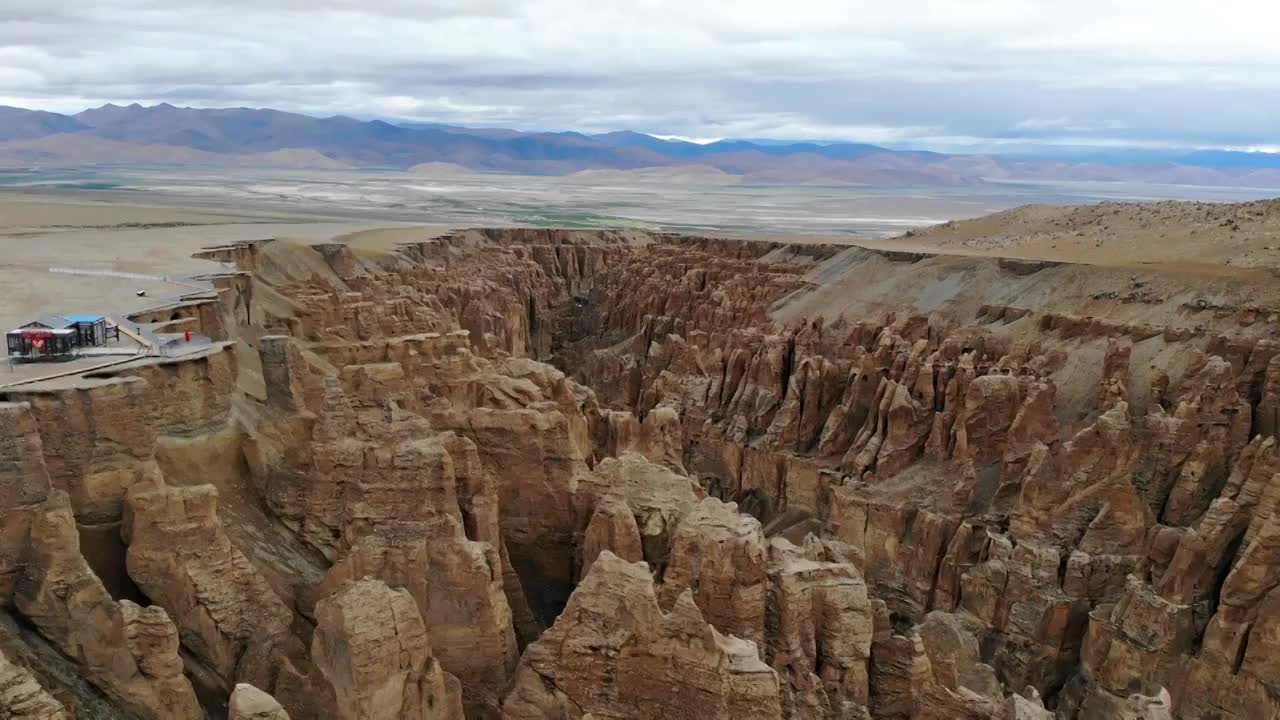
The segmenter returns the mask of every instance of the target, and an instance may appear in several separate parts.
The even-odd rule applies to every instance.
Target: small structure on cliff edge
[[[109,338],[119,339],[118,327],[107,325],[105,317],[100,315],[64,315],[32,321],[6,334],[7,352],[11,359],[21,361],[57,360],[71,358],[78,348],[101,346],[106,344]]]

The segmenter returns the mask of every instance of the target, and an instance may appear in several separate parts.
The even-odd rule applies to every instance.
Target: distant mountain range
[[[446,163],[480,171],[559,175],[591,170],[704,167],[756,182],[781,183],[832,182],[884,185],[975,185],[993,181],[1115,181],[1280,188],[1280,154],[1227,152],[1121,152],[1062,158],[948,154],[892,149],[866,144],[726,140],[705,144],[668,140],[630,131],[591,135],[572,132],[529,133],[506,129],[480,129],[428,124],[396,124],[340,116],[321,118],[267,109],[215,109],[109,104],[70,116],[0,105],[0,166],[66,166],[113,163],[259,166],[330,169],[352,167],[410,168],[430,163]]]

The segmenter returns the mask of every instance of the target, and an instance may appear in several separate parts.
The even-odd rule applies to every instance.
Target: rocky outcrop
[[[655,464],[635,453],[628,453],[618,458],[605,458],[591,472],[580,480],[574,502],[582,507],[598,507],[611,499],[625,503],[632,513],[640,536],[643,559],[655,568],[664,568],[672,551],[675,533],[699,501],[700,489],[687,477]]]
[[[581,574],[585,576],[590,573],[590,568],[600,553],[607,550],[627,562],[638,562],[644,559],[641,538],[634,514],[624,498],[616,495],[608,495],[598,503],[584,533],[582,545]]]
[[[707,497],[697,504],[681,522],[673,535],[670,553],[658,592],[659,602],[669,609],[686,591],[690,591],[704,618],[723,634],[750,640],[760,646],[764,643],[767,584],[767,552],[764,536],[758,520],[738,513],[737,506]]]
[[[581,717],[588,712],[598,718],[669,717],[717,720],[781,718],[778,677],[759,657],[753,643],[722,635],[705,621],[688,591],[681,595],[668,614],[659,607],[651,575],[643,563],[628,563],[606,551],[600,554],[553,626],[524,652],[513,688],[502,705],[505,718],[524,720]]]
[[[1032,687],[1006,697],[1004,688],[994,669],[980,660],[980,648],[971,628],[955,613],[931,612],[921,623],[904,633],[892,627],[892,620],[881,610],[877,616],[876,639],[872,646],[873,664],[871,691],[873,718],[959,718],[1016,720],[1022,718],[1046,720],[1054,715],[1045,709],[1038,692]]]
[[[1017,378],[1004,375],[985,375],[973,379],[968,385],[961,411],[952,432],[952,445],[955,455],[971,459],[975,465],[988,465],[1000,458],[1001,451],[1005,448],[1008,433],[1022,404],[1021,386]]]
[[[78,522],[94,524],[119,522],[125,493],[133,485],[157,481],[162,473],[156,459],[157,443],[161,437],[191,440],[226,428],[236,381],[237,365],[232,349],[224,343],[182,362],[163,362],[145,366],[123,377],[106,377],[88,382],[85,387],[10,394],[10,399],[28,403],[43,443],[46,466],[53,486],[68,492]]]
[[[48,693],[25,668],[15,665],[0,652],[0,718],[7,720],[70,720],[72,716],[61,703]]]
[[[318,706],[322,709],[321,716],[347,720],[399,720],[406,717],[427,720],[463,720],[461,687],[457,679],[444,671],[432,654],[429,637],[414,600],[406,591],[389,589],[382,581],[362,580],[319,602],[316,609],[317,624],[310,651],[317,670],[315,680]]]
[[[502,545],[540,627],[553,619],[574,585],[579,557],[577,540],[589,519],[593,504],[576,500],[574,486],[590,476],[593,452],[586,412],[592,407],[595,397],[559,372],[539,363],[511,360],[496,365],[465,352],[457,353],[433,365],[429,374],[434,378],[425,415],[433,429],[455,433],[473,443],[475,456],[466,466],[488,479],[491,495],[483,495],[492,514],[489,542]],[[508,591],[513,610],[520,604]]]
[[[607,434],[604,441],[605,452],[613,457],[629,452],[638,452],[654,463],[660,464],[680,473],[686,472],[683,463],[683,431],[678,412],[673,407],[664,406],[655,408],[644,416],[643,420],[628,412],[608,411],[602,414]]]
[[[6,519],[0,528],[0,595],[0,604],[7,608],[12,606],[14,590],[24,570],[23,556],[28,546],[33,520],[58,500],[50,485],[43,458],[43,446],[28,404],[4,403],[0,406],[0,506]]]
[[[273,697],[251,685],[242,683],[237,684],[229,699],[228,706],[228,720],[289,720],[289,715]]]
[[[801,548],[779,538],[769,544],[768,587],[765,657],[781,678],[784,716],[841,719],[869,717],[869,665],[874,626],[871,604],[861,573],[834,547],[812,538]]]
[[[447,521],[432,525],[416,526],[409,524],[386,528],[363,536],[342,560],[333,566],[316,592],[324,597],[372,577],[410,593],[427,628],[432,655],[446,671],[461,681],[467,706],[472,713],[490,713],[495,711],[515,666],[517,656],[512,614],[503,591],[504,578],[499,553],[487,544],[466,540],[459,525]]]
[[[82,666],[87,677],[101,690],[135,714],[153,718],[199,718],[202,714],[191,686],[182,673],[177,629],[160,606],[142,608],[128,600],[114,601],[80,555],[78,537],[69,505],[63,496],[60,504],[32,519],[29,551],[24,560],[27,568],[15,592],[15,607],[47,638]]]
[[[217,518],[217,492],[212,486],[172,487],[151,485],[131,487],[126,499],[125,539],[129,546],[127,560],[130,577],[154,601],[166,608],[176,620],[184,646],[217,675],[226,692],[239,683],[248,683],[287,698],[287,702],[301,710],[306,702],[304,684],[307,673],[303,646],[290,630],[294,616],[240,550],[232,545]]]
[[[432,423],[470,437],[498,482],[503,530],[526,586],[538,577],[566,592],[606,548],[646,562],[658,573],[660,606],[670,607],[686,587],[711,625],[755,639],[764,657],[773,641],[771,620],[758,624],[758,604],[742,598],[758,585],[760,561],[737,562],[736,541],[714,542],[694,508],[702,496],[630,455],[697,478],[706,492],[761,520],[762,530],[800,543],[809,532],[845,543],[837,576],[861,578],[892,619],[878,660],[870,653],[867,697],[892,703],[894,681],[908,692],[917,674],[957,663],[928,649],[939,642],[968,658],[976,642],[1002,688],[942,670],[934,705],[945,713],[1036,716],[1045,712],[1037,693],[1056,703],[1062,686],[1095,688],[1080,659],[1091,626],[1130,591],[1129,575],[1196,608],[1196,627],[1211,627],[1215,593],[1270,515],[1260,471],[1246,474],[1254,434],[1267,434],[1273,350],[1251,339],[1213,339],[1202,356],[1188,346],[1198,332],[987,300],[913,306],[908,297],[864,303],[857,323],[822,308],[843,300],[804,280],[865,265],[887,279],[901,276],[898,260],[816,249],[811,256],[770,247],[660,237],[655,249],[620,250],[609,240],[534,233],[510,237],[459,235],[414,250],[486,274],[494,258],[511,256],[534,311],[507,323],[466,321],[486,336],[483,355],[525,334],[525,350],[544,347],[534,337],[549,329],[554,357],[595,390],[604,412],[585,402],[557,404],[567,430],[551,443],[519,440],[521,457],[569,456],[553,480],[543,469],[489,449],[508,433],[535,438],[546,431],[475,411],[485,406],[451,393],[448,412],[427,411]],[[789,650],[790,707],[829,715],[837,692],[805,675],[807,665]],[[982,287],[1007,285],[1013,295],[1068,269],[1000,264]],[[1231,607],[1218,623],[1248,624],[1253,612]],[[1063,692],[1065,711],[1079,713],[1081,692]],[[963,628],[945,632],[938,612],[963,620]],[[850,706],[877,704],[849,689]],[[763,562],[770,597],[775,560]],[[583,450],[582,427],[589,428],[595,451]],[[544,621],[555,617],[554,603],[539,603]],[[476,255],[457,251],[467,242],[483,249]],[[816,311],[806,318],[788,310],[789,305]],[[966,272],[989,272],[965,261]]]
[[[5,518],[0,558],[6,583],[0,605],[17,612],[81,669],[87,679],[128,712],[142,718],[198,718],[203,716],[190,683],[182,674],[177,630],[163,609],[157,606],[143,608],[127,600],[115,601],[80,553],[80,540],[67,493],[51,489],[40,438],[29,405],[5,403],[0,406],[0,510]]]
[[[1265,383],[1261,392],[1261,400],[1258,405],[1257,420],[1257,431],[1264,435],[1271,435],[1280,439],[1280,352],[1270,360],[1265,373]]]

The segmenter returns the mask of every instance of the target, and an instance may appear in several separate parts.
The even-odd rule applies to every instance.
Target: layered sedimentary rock
[[[812,538],[801,548],[777,537],[769,545],[768,591],[765,656],[782,681],[784,716],[840,719],[869,717],[869,666],[874,628],[874,615],[862,576],[838,547]]]
[[[15,665],[0,652],[0,718],[7,720],[70,720],[71,716],[63,705],[48,693],[25,668]]]
[[[21,616],[74,663],[88,680],[126,712],[145,718],[200,718],[202,714],[191,685],[182,673],[177,629],[163,609],[157,606],[143,608],[128,600],[115,601],[80,553],[80,541],[67,494],[50,487],[41,441],[28,404],[0,403],[0,504],[4,520],[4,545],[0,549],[6,583],[0,606]]]
[[[689,512],[673,534],[669,559],[662,576],[658,599],[669,608],[687,589],[701,609],[705,618],[721,632],[763,644],[766,597],[767,548],[759,522],[753,518],[739,514],[736,505],[724,503],[714,498],[705,498]]]
[[[21,629],[0,645],[31,671],[5,674],[22,697],[69,699],[65,668],[83,674],[106,702],[135,717],[198,717],[193,681],[212,710],[269,717],[710,718],[1253,718],[1277,713],[1280,587],[1280,348],[1268,307],[1280,305],[1270,284],[1134,270],[636,233],[507,230],[458,232],[378,254],[332,244],[250,243],[212,254],[242,269],[221,279],[226,343],[185,359],[146,361],[80,381],[9,389],[0,408],[0,610]]]
[[[433,655],[426,629],[413,598],[404,590],[392,590],[382,581],[362,580],[321,601],[316,608],[317,625],[312,644],[312,657],[317,668],[316,688],[323,717],[356,720],[398,720],[406,717],[427,720],[463,720],[460,682],[442,669]]]
[[[162,472],[156,458],[157,443],[164,437],[192,439],[225,428],[235,390],[237,368],[234,353],[222,343],[183,362],[163,362],[141,368],[121,377],[109,377],[86,382],[86,387],[10,393],[10,399],[29,403],[42,442],[49,476],[54,486],[68,492],[78,521],[83,524],[118,523],[126,492],[133,485],[157,480]]]
[[[490,545],[467,540],[458,525],[447,523],[431,528],[397,528],[366,535],[330,570],[319,590],[320,594],[336,591],[364,578],[378,578],[411,594],[428,630],[433,657],[462,682],[467,691],[466,700],[475,712],[496,707],[517,660],[512,614],[503,591],[502,561]]]
[[[247,683],[288,699],[300,712],[307,703],[304,684],[307,671],[301,642],[290,631],[293,615],[243,553],[231,544],[217,517],[217,490],[209,485],[178,488],[152,485],[131,487],[126,499],[125,539],[129,546],[127,560],[129,575],[147,596],[173,614],[185,647],[215,674],[228,693],[239,683]]]
[[[639,532],[642,558],[654,568],[665,568],[672,551],[676,532],[698,503],[702,493],[691,479],[651,462],[639,454],[628,453],[616,458],[606,458],[581,480],[574,495],[574,503],[583,507],[593,508],[611,501],[624,503],[631,512]]]
[[[781,718],[778,677],[761,659],[752,643],[722,634],[705,621],[688,590],[680,596],[669,613],[660,609],[649,570],[643,563],[629,563],[606,551],[598,557],[554,625],[524,652],[513,689],[503,704],[503,717],[522,720],[580,717],[588,713],[598,718]]]
[[[625,499],[611,494],[598,503],[585,530],[582,543],[581,572],[583,576],[589,574],[590,568],[600,553],[607,550],[620,558],[629,562],[643,561],[644,557],[640,532],[633,512]]]
[[[638,452],[653,462],[664,465],[678,472],[686,472],[683,463],[683,440],[679,414],[673,407],[661,406],[645,414],[643,421],[630,412],[607,411],[602,414],[604,452],[615,457],[627,452]]]

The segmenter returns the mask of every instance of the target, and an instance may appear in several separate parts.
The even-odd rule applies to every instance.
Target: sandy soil
[[[1280,199],[1241,203],[1214,203],[1164,201],[1152,203],[1106,203],[1075,207],[1030,205],[969,220],[954,221],[883,240],[858,242],[862,247],[953,254],[1032,258],[1101,265],[1159,265],[1171,268],[1206,268],[1280,269]]]
[[[401,227],[367,229],[336,236],[333,241],[346,243],[357,251],[387,252],[395,249],[396,245],[420,240],[447,233],[455,228],[445,225],[414,225]]]
[[[75,202],[44,197],[8,196],[0,200],[0,236],[42,235],[57,232],[88,229],[108,230],[121,229],[142,229],[243,222],[268,221],[269,217],[246,215],[213,213],[194,210],[160,207],[131,206],[112,203]]]
[[[211,266],[190,256],[201,248],[235,241],[268,238],[284,238],[307,242],[325,242],[337,236],[384,228],[395,223],[362,220],[313,222],[304,216],[255,211],[233,212],[96,202],[71,198],[0,194],[0,317],[0,328],[7,330],[40,316],[55,314],[128,312],[162,304],[164,299],[194,290],[181,282],[182,276],[209,270]],[[432,234],[432,230],[402,226],[391,231],[403,237]],[[151,279],[94,274],[105,272],[145,275]],[[147,292],[145,298],[135,295],[140,290]]]

